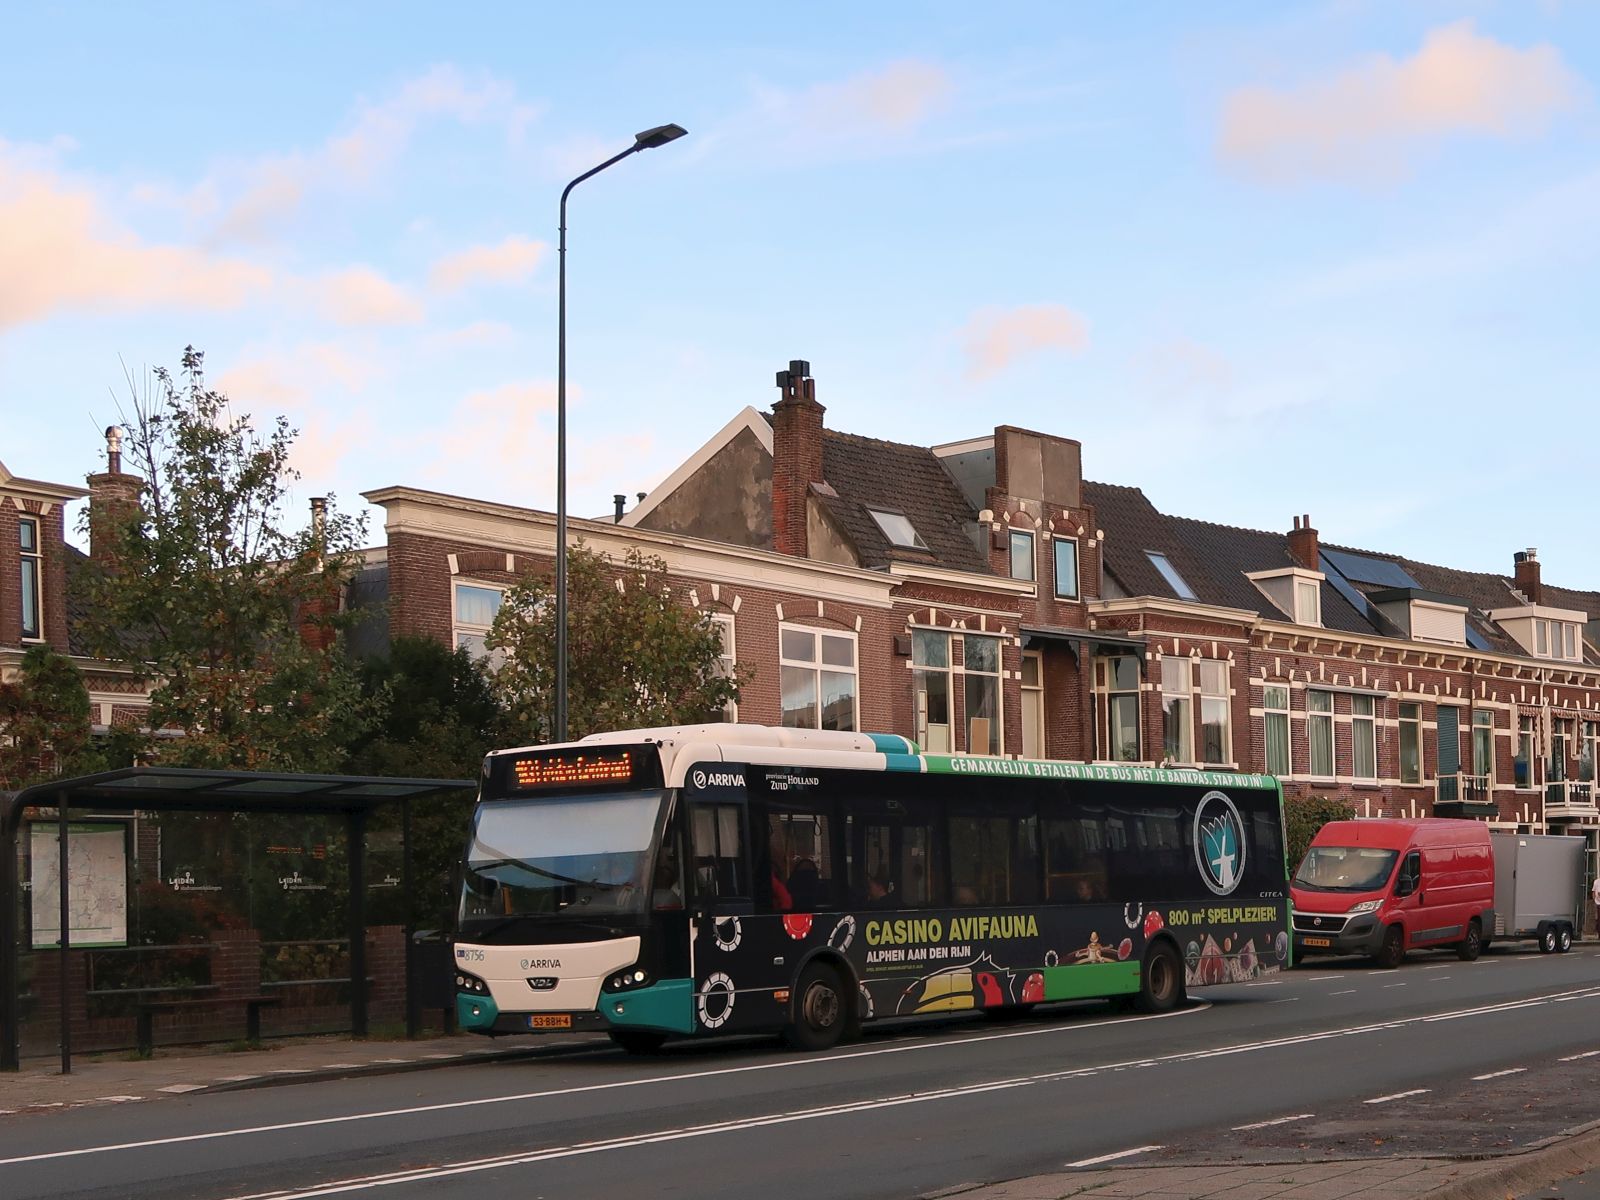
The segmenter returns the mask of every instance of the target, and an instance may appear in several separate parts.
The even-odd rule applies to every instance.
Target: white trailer
[[[1494,939],[1537,939],[1542,953],[1567,952],[1582,923],[1585,874],[1584,870],[1585,838],[1571,836],[1492,833],[1491,838],[1495,872],[1494,899]]]

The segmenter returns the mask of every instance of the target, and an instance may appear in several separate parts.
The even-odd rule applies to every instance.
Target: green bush
[[[1291,879],[1305,855],[1316,832],[1329,821],[1353,819],[1354,809],[1349,800],[1328,796],[1284,796],[1284,810],[1289,871]]]

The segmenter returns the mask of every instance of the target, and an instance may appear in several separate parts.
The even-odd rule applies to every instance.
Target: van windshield
[[[1316,846],[1309,850],[1293,880],[1294,885],[1305,890],[1331,892],[1364,892],[1379,889],[1386,884],[1398,855],[1397,850],[1366,847]]]

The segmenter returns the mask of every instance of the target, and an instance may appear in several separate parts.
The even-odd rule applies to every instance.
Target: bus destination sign
[[[590,751],[574,754],[528,756],[515,759],[512,764],[512,781],[515,789],[521,791],[560,787],[589,786],[608,783],[627,784],[633,781],[635,773],[633,750],[610,751]]]

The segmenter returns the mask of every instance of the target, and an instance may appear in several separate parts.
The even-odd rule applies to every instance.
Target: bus
[[[1019,1014],[1044,1001],[1120,997],[1149,1013],[1174,1009],[1190,987],[1253,980],[1288,965],[1291,952],[1281,788],[1271,775],[927,754],[902,736],[711,724],[597,734],[576,742],[498,751],[487,755],[463,869],[454,958],[458,1026],[484,1034],[602,1030],[628,1052],[650,1052],[672,1037],[781,1032],[798,1048],[824,1050],[873,1020],[935,1013]]]

